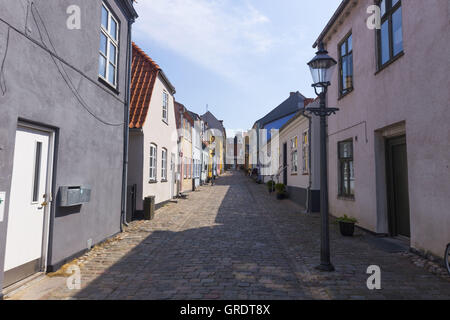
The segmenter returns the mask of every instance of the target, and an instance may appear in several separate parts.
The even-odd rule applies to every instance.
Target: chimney
[[[299,91],[295,92],[290,92],[290,97],[292,97],[299,94]]]

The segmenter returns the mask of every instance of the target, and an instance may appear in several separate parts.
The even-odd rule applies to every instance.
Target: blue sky
[[[159,64],[176,88],[176,99],[192,111],[203,114],[208,103],[211,112],[224,121],[226,129],[248,129],[259,119],[287,98],[290,91],[299,91],[307,97],[315,97],[311,85],[311,75],[306,64],[314,55],[313,43],[342,0],[139,0],[136,6],[139,17],[134,26],[133,40]]]

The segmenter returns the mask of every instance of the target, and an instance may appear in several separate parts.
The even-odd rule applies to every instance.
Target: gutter
[[[126,221],[127,197],[127,187],[128,165],[129,139],[129,121],[130,117],[129,113],[130,101],[131,76],[132,62],[132,46],[131,35],[132,25],[135,20],[128,20],[128,31],[127,40],[128,46],[127,55],[128,67],[127,74],[125,99],[124,110],[124,132],[123,134],[124,138],[123,161],[122,184],[121,214],[120,221],[120,232],[123,232],[123,225],[129,226]]]
[[[160,69],[159,72],[160,75],[166,83],[170,88],[171,89],[171,93],[172,95],[176,94],[176,90],[175,88],[169,80],[165,73],[164,73],[162,69]]]

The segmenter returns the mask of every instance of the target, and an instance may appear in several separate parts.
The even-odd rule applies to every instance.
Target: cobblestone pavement
[[[417,299],[450,299],[450,277],[436,275],[414,265],[408,255],[387,252],[374,244],[375,237],[358,230],[353,238],[342,237],[335,224],[330,224],[332,260],[336,268],[336,273],[321,273],[313,268],[319,261],[320,238],[319,233],[320,219],[318,214],[306,215],[302,209],[289,200],[277,201],[273,195],[269,195],[265,187],[257,184],[240,173],[234,172],[220,177],[214,186],[204,186],[198,191],[189,194],[188,198],[159,209],[154,220],[133,222],[127,230],[116,239],[78,259],[81,265],[82,285],[81,290],[69,290],[65,284],[65,278],[58,279],[46,277],[9,298],[16,299],[122,299]],[[381,290],[368,291],[366,270],[369,265],[381,266]],[[56,281],[56,285],[48,285],[52,281]]]

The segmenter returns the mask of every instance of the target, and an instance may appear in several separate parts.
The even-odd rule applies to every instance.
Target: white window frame
[[[101,50],[101,39],[100,42],[99,56],[106,59],[105,77],[100,72],[100,66],[99,64],[98,76],[109,84],[115,88],[117,88],[118,61],[119,39],[119,30],[120,26],[118,20],[114,16],[106,4],[102,1],[102,9],[104,8],[108,14],[108,25],[106,29],[101,22],[101,32],[106,38],[106,56]],[[114,76],[114,81],[113,83],[108,80],[109,74],[110,64],[112,64],[115,69]],[[110,34],[111,30],[111,19],[116,23],[116,31],[115,40]],[[114,63],[110,61],[111,59],[111,45],[115,46],[115,52]]]
[[[163,97],[162,114],[162,120],[167,123],[168,123],[168,111],[169,99],[169,95],[164,89],[163,93]]]
[[[151,143],[150,146],[149,165],[149,178],[151,182],[156,182],[157,180],[157,145],[153,143]]]
[[[161,180],[167,180],[167,150],[166,148],[162,148],[161,159]]]
[[[303,166],[303,174],[309,174],[309,160],[310,162],[309,155],[309,132],[310,131],[306,130],[302,133],[302,154],[303,162],[302,160]],[[305,144],[305,137],[306,136],[307,141]]]
[[[298,172],[298,138],[297,136],[293,136],[295,137],[291,138],[291,174],[297,174]],[[297,140],[297,146],[296,143],[296,138]]]

